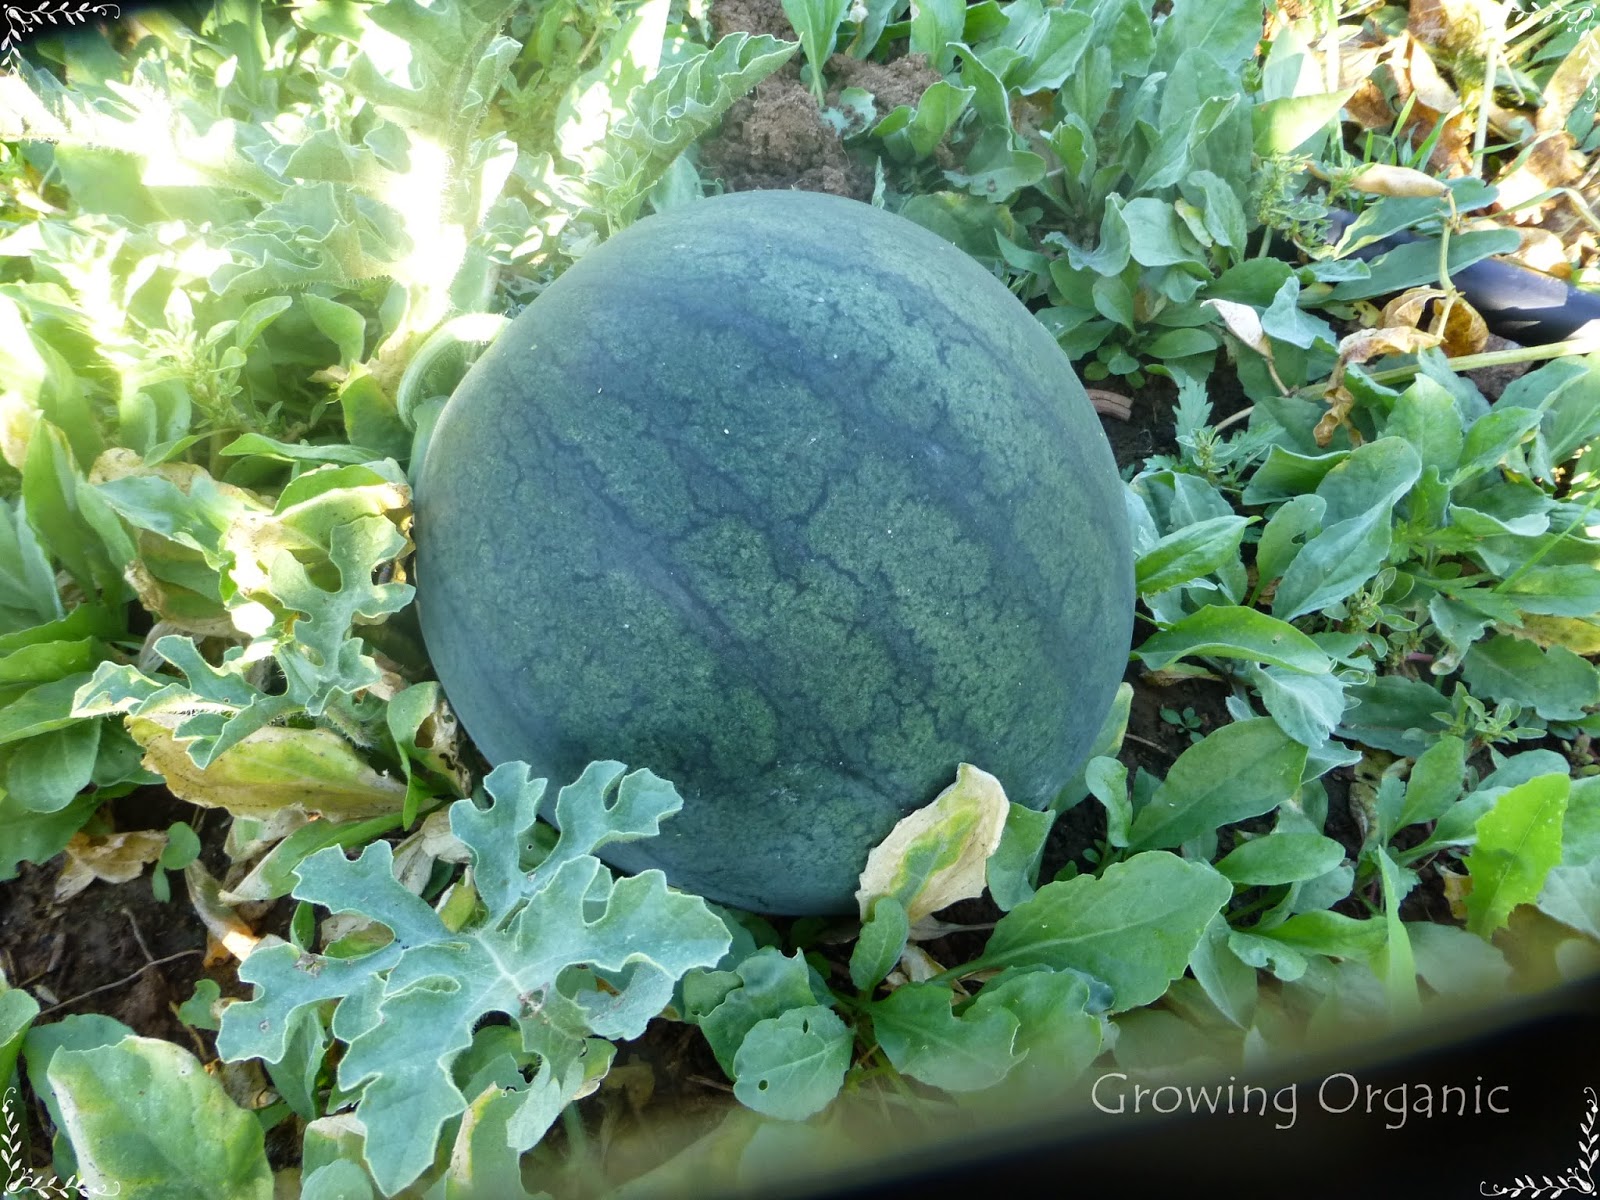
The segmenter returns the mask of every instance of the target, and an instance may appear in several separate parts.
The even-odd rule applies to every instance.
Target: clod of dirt
[[[909,54],[887,63],[862,60],[843,54],[834,54],[827,62],[824,74],[829,87],[827,102],[829,106],[838,106],[841,91],[852,86],[873,94],[877,116],[881,118],[901,105],[915,106],[928,87],[943,78],[923,54]]]
[[[718,135],[701,145],[700,162],[706,174],[720,178],[728,191],[745,191],[766,188],[817,191],[866,201],[871,195],[872,173],[850,157],[834,130],[823,119],[813,95],[795,78],[781,73],[770,77],[729,109]]]
[[[755,36],[766,34],[792,41],[797,39],[797,34],[784,12],[780,0],[717,0],[711,6],[708,17],[714,36],[719,39],[731,32],[745,32]]]

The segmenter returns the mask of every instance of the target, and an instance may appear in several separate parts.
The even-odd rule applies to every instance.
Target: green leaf
[[[1251,677],[1261,693],[1264,706],[1279,726],[1295,740],[1311,749],[1324,745],[1339,723],[1346,705],[1345,686],[1339,678],[1331,674],[1311,675],[1271,667],[1254,671]]]
[[[279,841],[240,881],[226,892],[227,903],[255,902],[274,899],[291,893],[296,882],[295,871],[307,857],[329,846],[348,847],[362,845],[402,825],[400,813],[393,813],[365,820],[345,821],[324,819],[309,822]]]
[[[1094,998],[1090,982],[1077,972],[1015,967],[986,982],[979,997],[986,1008],[994,1005],[1016,1017],[1018,1024],[1012,1050],[1020,1058],[996,1090],[1015,1103],[1027,1103],[1058,1095],[1090,1067],[1102,1049],[1105,1025],[1103,1019],[1089,1008]]]
[[[1476,696],[1516,702],[1549,720],[1577,720],[1600,701],[1600,672],[1586,660],[1559,644],[1543,651],[1536,643],[1507,635],[1498,635],[1473,645],[1462,663],[1462,676]]]
[[[8,1094],[14,1080],[18,1061],[26,1034],[40,1011],[38,1003],[28,991],[7,985],[0,980],[0,1094]]]
[[[1458,467],[1450,483],[1453,488],[1497,466],[1538,427],[1541,414],[1536,410],[1517,407],[1497,408],[1480,417],[1467,429]]]
[[[1155,1001],[1184,969],[1207,924],[1232,895],[1232,885],[1211,866],[1152,851],[1109,866],[1101,878],[1085,875],[1048,884],[998,922],[980,961],[986,967],[1038,966],[1082,971],[1109,984],[1113,993],[1112,1010],[1121,1011]]]
[[[905,948],[910,932],[910,922],[904,908],[893,895],[880,897],[872,903],[870,916],[863,926],[849,961],[849,969],[852,982],[859,992],[870,993],[893,969]]]
[[[554,806],[563,831],[555,848],[530,873],[520,859],[545,786],[520,763],[498,766],[485,783],[492,802],[486,810],[466,798],[450,808],[451,830],[467,846],[484,916],[464,928],[451,929],[431,907],[396,881],[389,844],[375,841],[353,862],[333,847],[308,857],[297,870],[297,898],[365,916],[388,927],[394,940],[358,958],[337,958],[304,953],[287,943],[257,948],[239,967],[240,978],[257,986],[254,998],[225,1008],[216,1044],[223,1057],[283,1061],[294,1014],[334,1000],[334,1035],[347,1044],[339,1066],[339,1086],[359,1099],[355,1112],[367,1131],[366,1159],[379,1186],[390,1195],[413,1182],[434,1160],[434,1147],[444,1123],[467,1109],[450,1069],[484,1015],[497,1011],[520,1023],[525,1043],[550,1047],[541,1057],[577,1052],[588,1034],[610,1039],[637,1037],[670,1000],[676,983],[690,968],[716,965],[732,942],[727,928],[701,899],[670,891],[658,870],[617,881],[590,851],[610,838],[642,836],[682,804],[673,789],[643,771],[623,780],[620,763],[593,763],[578,783],[563,789]]]
[[[58,811],[43,813],[33,811],[8,794],[0,794],[0,826],[6,833],[0,840],[0,881],[14,879],[22,862],[45,863],[61,852],[73,834],[81,828],[102,803],[102,798],[92,793],[80,796]]]
[[[1295,914],[1271,929],[1255,929],[1255,935],[1305,953],[1366,961],[1382,951],[1387,942],[1387,933],[1383,922],[1375,919],[1355,919],[1326,909]]]
[[[963,35],[967,9],[966,0],[913,0],[910,25],[910,53],[925,55],[933,69],[942,74],[948,74],[954,65],[954,51],[950,44],[961,42]]]
[[[1437,239],[1431,238],[1398,246],[1373,260],[1367,278],[1348,280],[1336,285],[1329,298],[1337,303],[1399,292],[1420,284],[1436,284],[1439,274],[1440,248]],[[1520,244],[1516,230],[1496,229],[1453,234],[1448,251],[1448,270],[1453,274],[1474,263],[1488,257],[1513,253]]]
[[[1400,907],[1408,887],[1401,882],[1402,869],[1393,861],[1387,847],[1379,846],[1375,851],[1384,902],[1386,941],[1383,952],[1385,986],[1392,1010],[1398,1015],[1415,1016],[1421,1005],[1416,982],[1415,959],[1407,930],[1400,917]]]
[[[84,1183],[93,1190],[200,1200],[270,1200],[274,1192],[261,1123],[238,1107],[192,1055],[175,1044],[151,1038],[129,1037],[114,1044],[85,1050],[62,1049],[51,1058],[48,1073]]]
[[[1423,682],[1398,675],[1380,675],[1369,684],[1358,685],[1347,689],[1348,708],[1339,731],[1339,737],[1413,758],[1424,754],[1444,728],[1443,722],[1434,714],[1449,708],[1449,703],[1437,689]]]
[[[1214,914],[1191,955],[1189,968],[1207,996],[1227,1020],[1242,1029],[1249,1027],[1257,1004],[1259,987],[1256,971],[1229,948],[1230,927],[1224,914]]]
[[[800,49],[800,43],[733,31],[720,39],[711,49],[668,65],[629,96],[627,111],[614,125],[588,178],[604,193],[603,207],[623,223],[632,220],[646,195],[680,154],[717,123],[733,103],[782,66]]]
[[[1276,98],[1257,105],[1252,109],[1253,143],[1255,152],[1263,158],[1293,153],[1330,123],[1353,94],[1352,89]]]
[[[365,320],[359,312],[348,306],[308,292],[302,295],[302,300],[316,328],[334,344],[338,351],[340,367],[346,371],[362,360],[366,329]]]
[[[853,1036],[843,1021],[828,1008],[814,1005],[787,1011],[757,1023],[744,1038],[734,1060],[735,1096],[747,1106],[762,1114],[788,1120],[802,1120],[822,1110],[837,1095],[851,1063]]]
[[[1151,670],[1160,670],[1179,659],[1189,657],[1220,657],[1267,663],[1305,673],[1326,673],[1332,662],[1307,635],[1283,621],[1256,610],[1239,606],[1208,605],[1168,626],[1145,641],[1135,653]]]
[[[1090,43],[1086,36],[1093,19],[1086,13],[1063,6],[1048,8],[1019,47],[1025,65],[1017,67],[1008,87],[1022,96],[1041,91],[1058,89],[1077,67]]]
[[[1225,725],[1182,753],[1149,803],[1138,813],[1131,831],[1130,849],[1143,850],[1173,847],[1222,826],[1273,810],[1296,793],[1306,762],[1306,747],[1288,737],[1271,718],[1259,718]]]
[[[986,878],[990,895],[1002,911],[1008,911],[1033,894],[1047,838],[1057,817],[1053,810],[1037,811],[1012,802],[1009,806],[999,846],[986,864]]]
[[[1085,781],[1091,794],[1102,803],[1106,813],[1107,841],[1113,848],[1127,847],[1132,816],[1131,802],[1128,794],[1126,766],[1114,758],[1097,756],[1090,759],[1084,770]]]
[[[215,1012],[221,998],[220,987],[213,979],[203,978],[196,981],[192,996],[177,1007],[176,1014],[180,1021],[191,1028],[216,1031],[219,1027]]]
[[[1240,844],[1215,865],[1218,871],[1237,886],[1270,886],[1314,879],[1338,867],[1344,861],[1344,850],[1340,843],[1319,834],[1304,832],[1275,832]]]
[[[1263,5],[1260,0],[1180,0],[1160,27],[1157,38],[1158,62],[1169,68],[1197,47],[1205,47],[1223,66],[1232,66],[1254,56],[1262,34]]]
[[[1383,431],[1385,436],[1402,438],[1416,450],[1424,469],[1434,467],[1446,478],[1457,468],[1465,447],[1463,423],[1453,397],[1442,386],[1425,376],[1418,376],[1395,402]]]
[[[1393,530],[1388,510],[1375,510],[1328,526],[1306,543],[1285,570],[1273,599],[1272,614],[1288,622],[1348,598],[1380,571],[1390,550]]]
[[[954,127],[975,95],[975,88],[957,86],[941,79],[926,89],[915,107],[901,105],[884,118],[872,132],[881,138],[890,157],[901,163],[913,163],[928,158]]]
[[[902,986],[870,1007],[873,1029],[882,1050],[899,1072],[948,1091],[975,1091],[995,1085],[1003,1079],[1018,1059],[1014,1044],[1020,1024],[1016,1015],[998,1003],[977,1001],[959,1016],[952,1010],[952,994],[949,988],[933,983],[913,983]]]
[[[1244,531],[1252,519],[1239,516],[1218,516],[1180,528],[1162,538],[1154,547],[1138,557],[1135,566],[1137,592],[1142,596],[1148,596],[1205,576],[1229,564],[1237,562],[1238,550]]]
[[[1401,810],[1395,823],[1395,831],[1416,823],[1436,820],[1460,797],[1465,767],[1466,746],[1461,737],[1445,735],[1438,738],[1414,763],[1407,784]]]
[[[810,1006],[820,1002],[813,990],[808,966],[799,951],[788,957],[775,947],[762,947],[738,964],[731,974],[732,986],[703,1011],[696,1013],[692,1003],[689,1018],[699,1025],[720,1065],[731,1077],[736,1053],[749,1031],[762,1020],[780,1015],[786,1010]],[[686,981],[684,998],[690,999],[690,986]]]
[[[31,811],[42,813],[56,812],[64,808],[91,782],[98,753],[102,726],[101,721],[81,721],[31,738],[19,744],[5,765],[5,785],[10,797]]]
[[[1473,886],[1467,898],[1467,929],[1486,938],[1506,924],[1513,907],[1536,901],[1550,872],[1561,860],[1562,825],[1572,783],[1565,773],[1538,776],[1501,794],[1488,812],[1478,819],[1476,845],[1465,861]]]
[[[792,27],[796,30],[812,73],[811,89],[820,107],[826,91],[823,75],[823,66],[833,51],[837,31],[849,9],[850,0],[782,0],[782,8]],[[958,21],[953,37],[960,38],[960,25]],[[943,38],[936,49],[943,55]]]

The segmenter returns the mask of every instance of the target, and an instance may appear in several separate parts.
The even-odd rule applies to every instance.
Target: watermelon
[[[933,799],[966,760],[998,776],[1013,801],[1044,807],[1079,767],[1127,665],[1133,610],[1133,568],[1121,486],[1109,446],[1071,365],[1049,333],[990,273],[949,243],[899,215],[831,195],[766,191],[699,200],[641,220],[584,255],[517,317],[471,370],[442,410],[415,478],[418,618],[440,682],[474,744],[492,762],[520,759],[554,782],[575,778],[590,760],[615,759],[674,781],[685,803],[656,838],[609,845],[602,855],[624,872],[660,867],[674,885],[741,908],[780,914],[849,912],[866,854],[906,814]]]

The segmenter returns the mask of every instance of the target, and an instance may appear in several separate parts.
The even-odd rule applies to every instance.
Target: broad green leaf
[[[1452,480],[1452,487],[1457,487],[1468,480],[1496,466],[1539,425],[1540,415],[1538,411],[1517,407],[1498,408],[1479,418],[1467,429],[1458,467]]]
[[[1325,527],[1304,545],[1285,570],[1272,602],[1272,614],[1288,622],[1349,597],[1379,572],[1390,550],[1392,533],[1390,513],[1385,509],[1371,511]]]
[[[1203,265],[1205,251],[1188,232],[1171,203],[1148,197],[1137,197],[1128,201],[1123,210],[1123,217],[1129,233],[1129,251],[1133,260],[1146,267],[1175,266],[1181,264]]]
[[[92,720],[79,722],[29,738],[18,745],[5,764],[5,790],[11,798],[29,810],[41,813],[56,812],[64,808],[91,782],[99,749],[102,722]]]
[[[1075,70],[1091,42],[1086,36],[1093,20],[1087,13],[1063,7],[1048,8],[1019,48],[1023,56],[1023,63],[1009,80],[1009,88],[1021,95],[1028,95],[1041,91],[1058,89]]]
[[[903,105],[891,112],[873,130],[874,135],[882,139],[886,150],[896,162],[911,163],[926,159],[945,138],[966,110],[976,90],[971,87],[960,87],[941,79],[926,89],[914,108]]]
[[[1094,996],[1089,982],[1076,972],[1014,967],[986,983],[979,996],[986,1007],[996,1006],[1016,1016],[1018,1023],[1012,1050],[1020,1058],[997,1089],[997,1095],[1013,1102],[1025,1103],[1059,1096],[1091,1066],[1102,1049],[1105,1025],[1102,1018],[1089,1010]]]
[[[82,720],[74,712],[74,698],[78,689],[91,679],[87,674],[79,673],[33,687],[0,708],[0,744],[22,741],[65,728]]]
[[[1494,595],[1522,613],[1566,617],[1590,617],[1600,610],[1600,572],[1590,563],[1576,563],[1568,565],[1540,566],[1519,571],[1494,587]]]
[[[51,1058],[48,1073],[84,1181],[92,1190],[199,1200],[271,1200],[273,1187],[261,1123],[230,1100],[222,1087],[191,1054],[175,1044],[151,1038],[130,1037],[111,1045],[82,1050],[62,1049]]]
[[[1465,861],[1473,886],[1467,898],[1467,929],[1486,938],[1505,925],[1515,906],[1536,901],[1552,868],[1561,861],[1562,822],[1568,801],[1571,781],[1564,773],[1539,776],[1500,794],[1492,808],[1476,821],[1477,843]]]
[[[1269,929],[1255,929],[1256,936],[1290,947],[1299,952],[1338,958],[1353,958],[1367,961],[1382,951],[1387,941],[1387,932],[1383,921],[1376,919],[1355,919],[1326,909],[1295,914],[1281,924]]]
[[[1536,643],[1504,634],[1474,644],[1462,662],[1462,676],[1477,697],[1515,701],[1550,720],[1577,720],[1600,701],[1600,674],[1591,663],[1560,645],[1543,651]]]
[[[1259,587],[1280,577],[1302,548],[1304,539],[1320,530],[1327,503],[1314,493],[1295,496],[1276,510],[1263,529],[1256,551],[1256,562]]]
[[[1445,727],[1435,713],[1448,710],[1449,702],[1437,689],[1423,682],[1398,675],[1380,675],[1369,684],[1358,685],[1347,689],[1348,706],[1338,736],[1376,748],[1412,757],[1421,756]]]
[[[1600,940],[1600,777],[1589,776],[1572,781],[1562,828],[1561,862],[1550,871],[1536,903],[1542,911],[1569,926]]]
[[[1314,879],[1336,868],[1344,859],[1344,850],[1340,843],[1319,834],[1304,832],[1276,832],[1241,843],[1215,865],[1218,871],[1237,886],[1269,886]]]
[[[789,1120],[801,1120],[822,1110],[838,1093],[851,1063],[853,1035],[843,1021],[828,1008],[816,1005],[789,1010],[758,1022],[744,1038],[734,1059],[735,1096],[758,1113]]]
[[[1252,608],[1210,604],[1168,626],[1145,641],[1135,653],[1152,670],[1160,670],[1182,657],[1224,657],[1266,663],[1306,673],[1325,673],[1331,668],[1330,659],[1308,636],[1291,625]]]
[[[247,433],[236,438],[220,449],[219,455],[231,457],[257,456],[288,462],[359,464],[371,462],[377,456],[371,451],[358,446],[340,443],[318,444],[281,442],[256,433]]]
[[[1397,830],[1415,823],[1436,820],[1461,795],[1465,761],[1465,743],[1458,736],[1446,735],[1437,739],[1414,763],[1407,783],[1402,808],[1394,826]]]
[[[1288,737],[1271,718],[1259,718],[1225,725],[1182,753],[1149,803],[1138,814],[1131,829],[1130,849],[1145,850],[1173,847],[1230,823],[1268,812],[1295,795],[1306,760],[1306,748]]]
[[[991,897],[1003,911],[1007,911],[1033,894],[1047,838],[1057,817],[1053,810],[1037,811],[1012,802],[1009,806],[1000,843],[986,865],[986,880]]]
[[[1281,97],[1259,104],[1252,110],[1253,142],[1256,153],[1264,158],[1292,153],[1329,125],[1352,95],[1354,88],[1340,91]]]
[[[993,1001],[984,1004],[981,997],[959,1016],[952,1010],[952,992],[945,986],[929,983],[913,983],[902,986],[870,1007],[872,1026],[879,1045],[897,1070],[929,1085],[949,1091],[975,1091],[995,1085],[1004,1078],[1019,1058],[1014,1046],[1020,1023],[1013,1011]]]
[[[63,850],[71,836],[83,826],[103,801],[93,793],[79,796],[62,809],[45,813],[33,811],[8,794],[0,793],[0,826],[6,833],[0,840],[0,881],[15,879],[21,862],[45,863]]]
[[[362,360],[365,337],[365,319],[353,308],[309,292],[301,296],[316,328],[334,344],[338,351],[340,367],[347,370]]]
[[[1429,238],[1401,245],[1371,261],[1369,273],[1365,278],[1348,280],[1335,286],[1329,299],[1341,302],[1395,293],[1420,284],[1436,283],[1439,277],[1440,249],[1437,239]],[[1514,253],[1519,243],[1515,230],[1495,229],[1454,234],[1451,238],[1447,256],[1447,269],[1453,274],[1486,257]]]
[[[260,859],[247,875],[225,893],[223,899],[230,904],[268,900],[290,894],[295,884],[295,869],[310,855],[328,846],[348,847],[362,845],[401,825],[400,813],[396,812],[365,820],[350,821],[324,820],[311,821],[292,832]]]
[[[775,947],[768,946],[745,959],[731,972],[733,987],[725,992],[705,1011],[696,1013],[692,1002],[689,1015],[700,1027],[723,1069],[731,1076],[735,1056],[746,1035],[761,1020],[778,1016],[786,1010],[811,1006],[820,1002],[813,990],[808,966],[799,951],[788,957]],[[685,995],[689,1000],[689,986],[686,982]]]
[[[9,1089],[13,1081],[25,1035],[40,1010],[38,1003],[28,991],[7,985],[0,978],[0,1090]]]
[[[1433,466],[1446,478],[1458,467],[1464,448],[1462,421],[1453,398],[1444,388],[1425,376],[1419,376],[1397,399],[1384,427],[1384,436],[1402,438],[1416,450],[1424,470]]]
[[[1178,529],[1162,538],[1153,548],[1138,557],[1135,565],[1136,587],[1140,596],[1148,596],[1205,576],[1237,560],[1239,546],[1250,518],[1238,516],[1216,517]]]
[[[340,1159],[322,1165],[304,1175],[301,1187],[301,1200],[374,1200],[374,1194],[368,1174],[358,1162]]]
[[[986,883],[986,863],[1000,844],[1009,804],[997,778],[964,762],[958,765],[956,780],[932,802],[903,818],[869,854],[855,895],[864,920],[879,896],[894,896],[903,906],[912,924],[957,901],[982,894]]]
[[[889,974],[899,960],[910,935],[910,923],[904,908],[893,895],[884,895],[874,901],[849,960],[849,969],[852,982],[859,992],[869,993]]]
[[[1349,458],[1351,451],[1337,451],[1316,455],[1304,455],[1274,444],[1270,449],[1266,459],[1252,475],[1240,499],[1247,505],[1260,505],[1316,492],[1322,481],[1331,471]]]
[[[1420,478],[1422,463],[1417,450],[1400,437],[1385,437],[1358,447],[1327,471],[1317,486],[1316,494],[1326,501],[1325,525],[1363,517],[1375,511],[1387,513]]]
[[[1221,1014],[1240,1029],[1250,1027],[1258,999],[1258,982],[1256,971],[1239,958],[1228,946],[1230,927],[1223,913],[1216,913],[1211,919],[1191,955],[1189,967],[1196,980]]]
[[[1085,875],[1048,884],[998,922],[980,961],[987,967],[1037,966],[1083,971],[1113,988],[1112,1009],[1117,1012],[1153,1002],[1181,975],[1205,927],[1232,895],[1232,885],[1211,866],[1152,851],[1109,866],[1101,878]]]
[[[1341,680],[1332,674],[1310,675],[1274,667],[1255,670],[1251,677],[1259,690],[1268,713],[1290,737],[1311,749],[1324,745],[1338,725],[1346,705],[1345,688]]]
[[[1170,67],[1198,47],[1204,46],[1222,65],[1231,66],[1254,56],[1262,34],[1263,8],[1261,0],[1179,0],[1160,27],[1157,39],[1158,63]]]
[[[357,1099],[356,1115],[367,1131],[366,1160],[379,1187],[390,1194],[412,1183],[434,1160],[434,1145],[445,1122],[466,1110],[467,1102],[452,1080],[451,1067],[484,1016],[499,1012],[520,1023],[526,1044],[550,1047],[540,1055],[581,1053],[584,1037],[635,1038],[670,1001],[676,983],[689,969],[716,965],[732,942],[726,926],[700,899],[670,891],[658,870],[617,881],[589,851],[608,836],[637,836],[682,805],[671,788],[616,786],[619,764],[599,762],[579,783],[601,791],[589,822],[568,820],[556,849],[530,873],[520,858],[545,788],[520,764],[504,764],[488,778],[489,808],[464,798],[450,808],[452,831],[468,848],[483,916],[456,930],[396,880],[389,844],[375,841],[353,862],[332,846],[306,859],[297,870],[297,898],[369,917],[392,931],[391,942],[358,958],[337,958],[304,953],[288,943],[259,947],[239,967],[240,978],[255,985],[255,996],[225,1008],[217,1048],[224,1057],[283,1061],[293,1014],[335,1000],[331,1030],[344,1045],[338,1084]]]
[[[953,67],[954,52],[950,44],[960,42],[964,33],[967,6],[964,0],[911,0],[910,52],[924,54],[933,68],[941,74],[948,74]]]

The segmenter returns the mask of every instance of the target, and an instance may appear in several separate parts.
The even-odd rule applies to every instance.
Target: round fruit
[[[508,327],[462,382],[437,421],[416,484],[417,581],[422,632],[446,693],[478,748],[493,762],[518,759],[560,784],[597,758],[648,768],[678,785],[685,805],[656,838],[607,846],[603,856],[623,871],[660,867],[674,885],[742,908],[788,914],[849,911],[866,854],[903,816],[934,798],[966,760],[998,776],[1013,801],[1042,808],[1074,773],[1098,729],[1127,663],[1134,579],[1122,491],[1110,450],[1083,390],[1055,340],[997,280],[955,247],[906,219],[854,201],[803,192],[750,192],[698,201],[640,221],[583,256]]]

